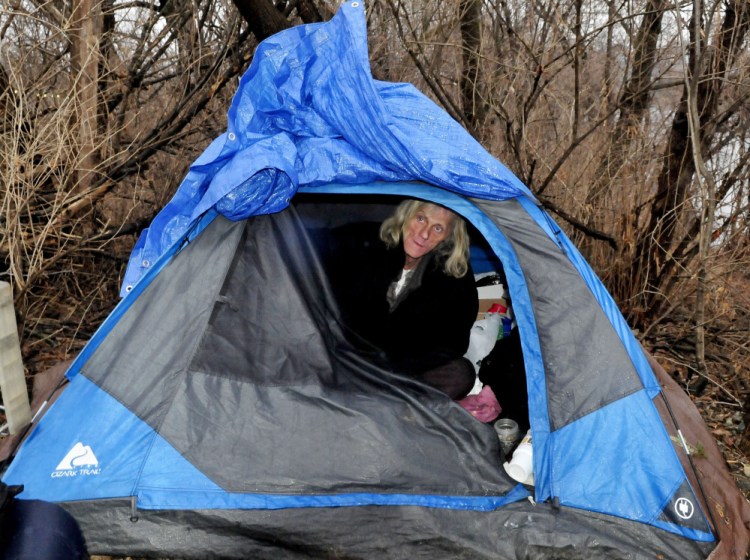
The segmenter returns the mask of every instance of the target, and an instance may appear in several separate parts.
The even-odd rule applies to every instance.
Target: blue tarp
[[[527,187],[442,110],[412,85],[377,81],[372,78],[368,59],[366,22],[363,2],[344,3],[332,21],[296,27],[273,36],[259,45],[249,70],[243,76],[228,113],[227,131],[215,140],[193,164],[176,194],[142,235],[133,251],[123,285],[123,295],[208,211],[213,209],[233,220],[283,210],[300,186],[313,188],[331,183],[362,184],[377,181],[421,181],[469,196],[498,200],[531,194]]]

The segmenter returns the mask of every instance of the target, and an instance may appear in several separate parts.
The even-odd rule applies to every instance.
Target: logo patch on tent
[[[693,515],[694,511],[694,507],[691,501],[686,498],[682,497],[675,501],[674,509],[676,513],[680,518],[685,520],[690,519]]]
[[[78,442],[70,449],[51,474],[51,478],[57,478],[96,475],[100,473],[99,463],[97,458],[90,446],[85,445],[81,442]]]
[[[703,532],[710,533],[711,530],[698,500],[687,480],[684,480],[672,497],[665,505],[658,519],[660,521]]]

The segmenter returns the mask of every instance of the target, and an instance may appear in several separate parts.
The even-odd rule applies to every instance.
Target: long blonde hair
[[[469,248],[469,237],[464,219],[446,208],[455,217],[452,221],[450,234],[435,250],[437,254],[445,258],[443,267],[446,274],[453,277],[460,278],[468,272]],[[433,203],[421,200],[407,199],[400,203],[392,215],[383,222],[380,228],[380,238],[390,248],[398,246],[401,242],[405,226],[416,214],[421,208],[428,205],[439,206]]]

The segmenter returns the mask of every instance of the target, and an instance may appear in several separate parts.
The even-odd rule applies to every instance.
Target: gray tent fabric
[[[491,427],[482,425],[442,393],[415,381],[381,369],[353,352],[343,336],[326,281],[302,226],[292,209],[235,223],[219,217],[194,243],[186,247],[138,299],[83,368],[83,373],[129,407],[211,480],[227,491],[296,494],[362,492],[481,496],[506,495],[515,485],[502,470],[497,439]],[[215,459],[232,450],[234,458],[229,464]],[[269,298],[269,291],[284,296]]]
[[[581,276],[574,268],[567,256],[538,226],[515,199],[499,203],[477,202],[511,242],[525,277],[539,334],[546,377],[551,429],[557,430],[594,410],[643,388],[642,383],[620,339]]]

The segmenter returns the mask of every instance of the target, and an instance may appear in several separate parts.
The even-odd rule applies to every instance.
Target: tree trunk
[[[665,301],[661,295],[674,283],[677,267],[689,264],[683,261],[688,255],[675,253],[686,243],[680,243],[677,227],[680,223],[682,210],[689,195],[696,169],[695,160],[691,153],[691,142],[689,122],[689,91],[686,83],[679,106],[674,117],[648,225],[642,233],[638,242],[639,266],[633,268],[647,295],[646,307],[656,314],[663,308]],[[699,64],[695,59],[697,41],[702,41],[707,31],[701,26],[691,25],[690,69],[699,69],[702,75],[690,77],[697,83],[694,102],[699,119],[699,135],[697,143],[704,151],[708,150],[715,132],[715,119],[720,95],[725,84],[727,69],[735,56],[740,55],[739,50],[750,27],[750,5],[744,0],[726,2],[725,18],[712,50],[701,48],[706,59]]]
[[[587,205],[594,209],[605,195],[605,190],[613,184],[612,180],[619,172],[624,161],[628,146],[636,138],[640,136],[639,126],[648,111],[652,88],[653,73],[657,60],[657,46],[661,31],[661,23],[668,4],[667,0],[649,0],[635,40],[631,74],[621,93],[618,104],[620,116],[611,135],[612,143],[605,157],[601,162],[595,175],[595,182],[591,187],[587,196]]]
[[[79,155],[74,189],[75,193],[85,193],[90,190],[95,178],[95,173],[100,160],[97,143],[98,116],[99,45],[102,24],[99,0],[81,0],[75,3],[72,17],[71,44],[71,60],[72,68],[71,77],[75,80],[73,88],[79,109],[78,122],[76,123]]]
[[[273,3],[268,0],[232,0],[241,15],[248,25],[250,30],[255,36],[259,42],[268,37],[278,32],[291,27],[290,22],[285,18],[283,14],[276,9]]]
[[[8,129],[13,119],[14,112],[13,91],[10,85],[7,73],[1,63],[0,66],[0,133]]]
[[[329,20],[334,15],[328,10],[327,6],[323,6],[321,11],[313,0],[298,0],[296,4],[297,12],[304,23],[316,23]]]
[[[575,0],[575,23],[574,27],[575,37],[573,68],[574,72],[574,109],[571,138],[577,138],[579,134],[578,131],[580,122],[581,110],[581,64],[583,49],[582,45],[581,26],[581,20],[582,0]]]
[[[479,121],[479,102],[480,98],[478,90],[479,64],[479,53],[481,45],[481,0],[460,0],[460,28],[462,40],[462,55],[463,65],[460,84],[462,99],[462,105],[464,121],[475,131]]]

